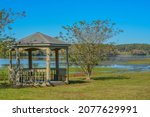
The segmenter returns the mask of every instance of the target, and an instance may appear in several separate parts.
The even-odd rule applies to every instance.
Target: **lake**
[[[142,60],[148,58],[150,58],[150,56],[134,56],[130,55],[132,56],[128,55],[119,55],[121,56],[112,57],[108,60],[110,61],[106,61],[104,62],[99,66],[96,67],[111,68],[113,68],[124,69],[132,71],[150,71],[150,63],[148,64],[123,64],[129,61]]]
[[[150,64],[121,64],[124,62],[126,62],[132,60],[132,61],[135,60],[142,60],[144,58],[150,58],[150,56],[117,56],[115,57],[110,57],[110,59],[104,62],[100,65],[96,66],[98,67],[107,68],[113,68],[126,69],[132,71],[150,71]],[[33,59],[33,68],[38,68],[45,67],[46,65],[45,57],[36,57],[36,59]],[[0,58],[0,68],[4,67],[9,65],[9,59],[5,58]],[[22,58],[24,59],[20,59],[22,60],[20,61],[22,65],[26,68],[27,68],[28,64],[28,60],[26,58]],[[55,66],[55,62],[53,58],[52,57],[51,66],[53,69]],[[62,68],[66,66],[65,62],[63,61],[61,61],[60,67]],[[14,60],[16,59],[13,59],[13,63],[14,65],[16,61]],[[117,63],[120,62],[121,62],[121,63]]]
[[[38,59],[33,59],[32,64],[33,64],[33,68],[42,68],[46,66],[46,62],[45,58],[40,58]],[[9,65],[9,59],[7,58],[0,58],[0,68],[5,67]],[[20,62],[23,67],[26,68],[28,67],[28,59],[20,59]],[[60,64],[60,68],[61,66],[62,68],[66,66],[65,62],[61,62]],[[51,67],[54,68],[55,66],[55,61],[51,61]],[[14,58],[12,61],[13,64],[16,64],[16,60]]]

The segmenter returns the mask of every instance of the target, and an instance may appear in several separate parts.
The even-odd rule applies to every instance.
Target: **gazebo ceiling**
[[[70,44],[65,43],[65,42],[49,36],[39,32],[35,33],[24,38],[15,43],[15,46],[27,46],[25,47],[30,46],[64,46],[62,47],[66,46],[66,47],[70,45]]]

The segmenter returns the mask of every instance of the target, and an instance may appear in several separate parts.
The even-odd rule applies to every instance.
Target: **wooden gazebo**
[[[40,85],[45,86],[49,85],[66,84],[64,83],[68,84],[69,82],[69,72],[68,51],[69,44],[57,39],[41,33],[37,32],[38,33],[33,34],[22,39],[17,42],[11,46],[10,51],[10,63],[9,68],[10,76],[10,80],[13,85]],[[46,67],[44,68],[33,68],[32,65],[32,52],[37,50],[44,50],[46,54]],[[20,54],[25,51],[27,51],[28,55],[28,68],[23,68],[20,63],[21,59]],[[66,67],[64,68],[60,68],[59,65],[59,50],[62,50],[62,48],[65,52],[65,59]],[[51,68],[50,59],[51,52],[55,53],[55,68]],[[12,52],[16,54],[16,63],[14,66],[12,63]]]

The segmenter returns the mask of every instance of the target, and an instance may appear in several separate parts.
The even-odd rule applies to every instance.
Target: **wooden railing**
[[[20,77],[19,81],[22,83],[23,83],[27,82],[25,83],[38,82],[45,82],[47,80],[46,77],[46,69],[42,68],[36,68],[32,69],[22,69],[22,71],[20,73]],[[66,69],[64,68],[59,69],[59,75],[56,75],[56,69],[52,68],[51,70],[50,79],[48,80],[55,81],[65,81],[66,77]]]

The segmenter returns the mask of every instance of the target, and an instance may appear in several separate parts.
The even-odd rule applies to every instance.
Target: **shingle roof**
[[[35,33],[24,38],[18,41],[17,44],[22,45],[31,44],[35,45],[34,44],[36,45],[37,44],[60,44],[58,45],[68,44],[63,41],[57,39],[44,34],[39,32],[38,32],[36,33]]]

